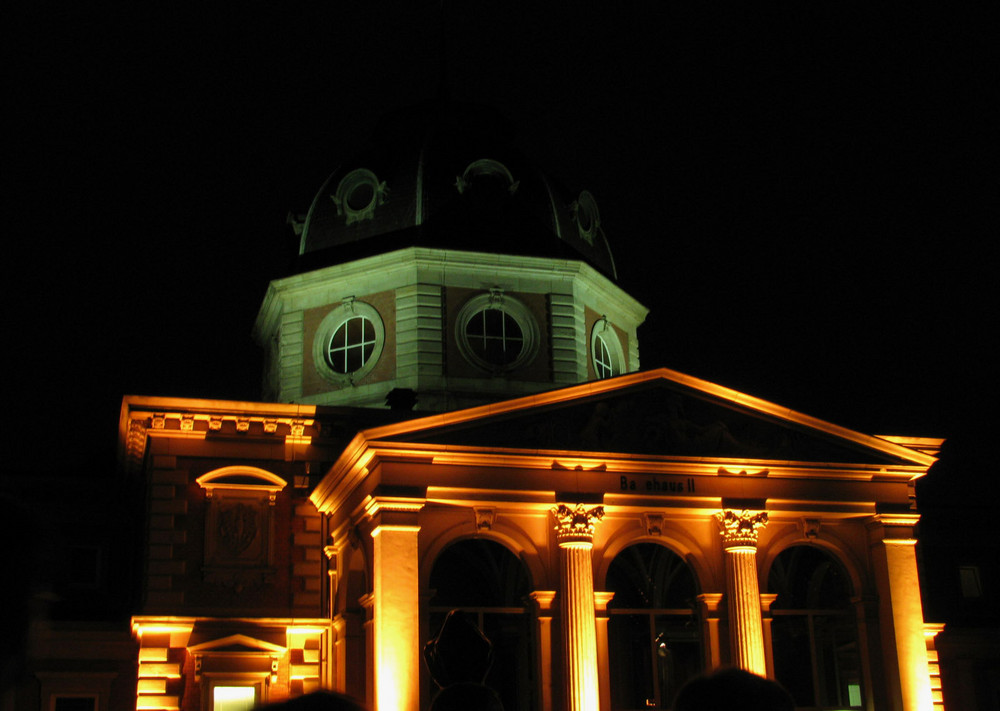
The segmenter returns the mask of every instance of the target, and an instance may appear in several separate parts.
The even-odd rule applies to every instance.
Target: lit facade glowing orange
[[[188,708],[192,694],[203,700],[214,683],[251,683],[261,699],[273,700],[328,686],[362,697],[376,709],[425,709],[435,692],[418,651],[433,636],[431,572],[443,553],[462,540],[494,542],[520,562],[531,587],[523,608],[530,625],[531,688],[519,690],[527,707],[543,710],[618,708],[627,674],[622,665],[621,624],[651,613],[623,608],[613,589],[615,565],[649,544],[667,551],[689,571],[695,588],[689,611],[668,609],[662,615],[688,614],[696,634],[677,641],[664,631],[651,659],[695,648],[698,669],[728,663],[782,679],[783,636],[795,615],[773,586],[789,552],[807,547],[839,569],[851,601],[836,620],[850,619],[852,656],[841,669],[853,680],[840,691],[865,709],[922,709],[931,702],[925,638],[913,544],[912,482],[928,470],[940,441],[864,436],[676,372],[660,369],[451,413],[362,429],[345,447],[332,436],[339,412],[293,406],[127,397],[122,414],[122,454],[149,482],[151,498],[146,607],[133,623],[140,646],[138,708]],[[729,433],[754,433],[758,441],[716,438],[672,454],[665,435],[637,435],[636,414],[679,397],[697,418],[724,413]],[[574,446],[596,414],[611,428],[602,449]],[[650,690],[650,705],[668,707],[670,688]],[[791,444],[771,459],[759,442],[779,440]],[[308,443],[287,440],[296,424]],[[232,424],[209,430],[212,419]],[[566,425],[541,431],[545,421]]]

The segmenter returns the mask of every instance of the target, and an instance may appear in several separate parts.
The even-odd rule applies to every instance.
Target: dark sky
[[[976,479],[994,433],[996,294],[994,167],[986,157],[996,133],[984,117],[993,80],[988,26],[944,4],[888,9],[880,4],[809,3],[705,9],[703,3],[446,3],[443,21],[440,2],[333,2],[324,10],[276,1],[223,10],[88,4],[40,5],[16,14],[7,87],[8,142],[7,325],[12,423],[3,428],[16,468],[110,468],[121,396],[126,393],[250,399],[257,398],[260,358],[249,332],[269,279],[281,274],[298,241],[284,222],[288,211],[304,211],[326,177],[386,110],[422,101],[438,89],[443,45],[448,86],[456,97],[494,105],[517,125],[523,149],[561,183],[595,194],[624,286],[652,310],[639,335],[643,367],[669,366],[868,433],[951,437],[939,492],[996,490],[995,477]]]

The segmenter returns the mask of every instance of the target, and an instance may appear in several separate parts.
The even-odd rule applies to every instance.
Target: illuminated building
[[[419,655],[449,610],[463,608],[493,642],[497,658],[488,681],[508,709],[585,710],[668,708],[679,685],[702,670],[729,663],[782,680],[804,707],[927,710],[933,703],[915,552],[913,484],[934,462],[941,440],[865,435],[666,368],[639,372],[637,329],[647,312],[618,285],[594,196],[562,191],[510,148],[500,124],[476,109],[452,106],[447,112],[407,114],[378,130],[378,142],[338,169],[322,187],[301,224],[300,262],[294,274],[270,283],[254,330],[267,355],[265,403],[126,396],[119,427],[122,462],[130,476],[145,482],[147,501],[142,604],[131,623],[138,648],[137,709],[233,709],[326,687],[349,692],[382,711],[427,709],[435,691]]]

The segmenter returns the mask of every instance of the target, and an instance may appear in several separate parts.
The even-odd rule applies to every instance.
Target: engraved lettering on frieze
[[[693,494],[696,490],[696,479],[690,476],[683,480],[677,477],[665,478],[654,476],[645,476],[639,477],[622,475],[617,478],[619,491],[625,491],[644,492],[658,494]]]
[[[218,539],[220,543],[227,552],[234,557],[240,556],[253,543],[258,533],[258,512],[252,507],[246,504],[240,503],[220,509],[218,519]]]
[[[739,512],[727,509],[716,514],[717,520],[722,528],[720,532],[724,545],[729,546],[741,545],[756,546],[758,538],[758,531],[766,525],[768,521],[767,511],[753,511],[745,509]]]

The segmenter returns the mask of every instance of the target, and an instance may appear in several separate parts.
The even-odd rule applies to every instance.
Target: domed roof
[[[378,126],[372,139],[353,157],[341,165],[320,188],[308,212],[302,230],[297,271],[305,271],[410,246],[584,260],[611,278],[616,278],[615,265],[601,226],[597,203],[587,190],[574,194],[554,184],[514,147],[509,124],[493,110],[470,104],[436,102],[390,114]]]

